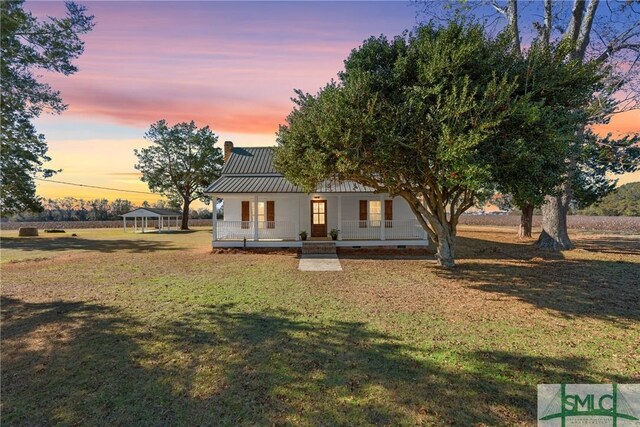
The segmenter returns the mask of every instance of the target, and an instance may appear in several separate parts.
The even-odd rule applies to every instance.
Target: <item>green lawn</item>
[[[15,232],[2,231],[2,420],[4,425],[239,425],[369,425],[500,425],[535,424],[537,383],[640,382],[640,252],[637,237],[576,233],[577,250],[558,255],[537,251],[513,238],[513,229],[466,228],[460,235],[459,267],[451,272],[440,270],[426,257],[352,252],[342,254],[343,272],[299,273],[295,253],[209,253],[210,232],[135,235],[116,230],[77,230],[78,237],[17,238]]]

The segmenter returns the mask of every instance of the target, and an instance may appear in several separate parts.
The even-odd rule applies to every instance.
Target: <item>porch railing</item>
[[[352,220],[346,221],[342,220],[341,238],[344,240],[376,240],[380,239],[382,234],[386,240],[403,239],[425,239],[425,233],[417,220],[403,220],[367,221]],[[381,227],[384,227],[383,233],[381,231]]]
[[[384,238],[388,240],[411,239],[425,239],[425,232],[416,220],[368,221],[349,220],[343,220],[340,230],[340,239],[345,240],[381,240],[381,227],[384,227]],[[298,231],[295,221],[260,221],[258,225],[258,240],[298,240]],[[217,240],[254,240],[254,221],[217,221]]]
[[[298,237],[295,223],[290,221],[260,221],[258,224],[258,239],[267,240],[296,240]],[[255,236],[254,231],[255,223],[252,221],[217,221],[217,240],[242,240],[246,238],[248,240],[253,240]]]

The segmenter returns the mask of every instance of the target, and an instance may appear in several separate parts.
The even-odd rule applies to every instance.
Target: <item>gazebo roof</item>
[[[167,217],[182,217],[182,212],[169,209],[149,208],[139,208],[119,216],[127,218],[139,217],[150,217],[155,218],[160,216]]]

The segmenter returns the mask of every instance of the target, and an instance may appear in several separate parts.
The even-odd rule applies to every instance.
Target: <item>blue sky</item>
[[[195,120],[200,126],[209,125],[222,141],[229,139],[240,145],[271,145],[275,143],[275,132],[292,107],[290,100],[294,87],[313,92],[336,75],[350,51],[371,35],[385,34],[391,37],[416,26],[418,9],[414,3],[399,2],[86,2],[89,13],[95,15],[96,27],[85,39],[85,52],[78,61],[79,72],[71,76],[45,74],[44,78],[60,91],[69,109],[59,116],[45,115],[37,121],[37,129],[46,135],[50,145],[51,167],[64,169],[55,179],[87,184],[144,191],[146,187],[135,171],[133,149],[148,145],[143,136],[150,124],[162,118],[172,122]],[[139,202],[147,196],[95,190],[45,183],[38,186],[39,194],[46,197],[125,197]],[[39,16],[58,15],[64,12],[64,3],[27,1],[26,6]],[[540,2],[523,2],[523,28],[540,16]],[[613,124],[611,129],[638,130],[640,120]],[[430,10],[440,7],[432,2]]]

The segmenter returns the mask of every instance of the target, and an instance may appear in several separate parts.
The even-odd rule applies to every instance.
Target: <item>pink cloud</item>
[[[249,133],[273,133],[293,106],[290,102],[294,87],[313,92],[337,74],[350,50],[375,31],[369,30],[372,24],[342,17],[337,9],[344,9],[345,14],[363,13],[370,9],[360,5],[335,5],[331,8],[316,4],[275,4],[176,3],[130,3],[87,3],[88,10],[96,16],[96,27],[85,39],[85,52],[78,61],[80,71],[72,76],[44,75],[48,82],[62,93],[64,100],[70,107],[66,114],[76,117],[92,119],[96,116],[116,123],[146,127],[151,122],[163,117],[171,121],[193,119],[201,123],[210,123],[221,131]],[[41,14],[60,14],[61,5],[30,3]],[[385,23],[387,17],[371,13],[370,19],[377,17]],[[398,33],[412,22],[409,18],[406,25],[398,26]],[[398,8],[403,16],[409,16],[409,11]]]

